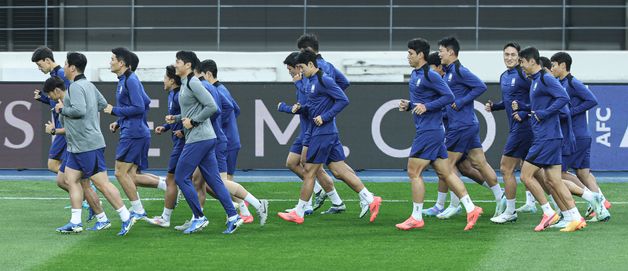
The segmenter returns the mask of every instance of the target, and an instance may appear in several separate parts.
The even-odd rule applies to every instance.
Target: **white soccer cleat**
[[[456,206],[456,207],[449,205],[443,212],[435,216],[440,219],[448,219],[454,216],[455,215],[460,214],[461,210],[462,210],[462,206]]]
[[[268,200],[263,199],[261,200],[260,201],[261,205],[260,207],[257,211],[260,219],[260,225],[263,226],[265,225],[268,215]]]
[[[512,214],[503,213],[497,216],[490,219],[493,223],[499,224],[503,224],[507,223],[516,222],[518,217],[516,212]]]
[[[174,230],[183,231],[189,228],[192,223],[192,221],[190,220],[186,220],[184,223],[184,224],[177,226],[173,227],[176,229]]]
[[[530,204],[526,204],[516,209],[516,212],[519,213],[536,213],[537,211],[536,205]]]
[[[170,221],[168,221],[164,219],[160,216],[158,216],[151,218],[147,218],[146,221],[151,224],[154,225],[162,227],[167,228],[170,226]]]

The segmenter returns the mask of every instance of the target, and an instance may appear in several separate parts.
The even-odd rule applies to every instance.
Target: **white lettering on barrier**
[[[23,106],[30,110],[31,106],[31,102],[21,101],[13,101],[8,104],[5,110],[4,115],[6,121],[10,125],[20,130],[24,133],[24,141],[20,143],[16,144],[12,143],[8,138],[4,137],[4,146],[14,149],[20,149],[24,148],[28,146],[32,143],[34,136],[34,131],[32,126],[27,122],[23,120],[16,117],[13,113],[13,108],[19,105]]]
[[[255,99],[255,157],[264,157],[264,126],[266,124],[274,136],[280,145],[286,145],[299,125],[299,115],[294,115],[291,121],[283,132],[281,130],[261,99]]]
[[[605,108],[605,114],[603,115],[601,114],[602,110],[601,108],[596,108],[596,117],[597,119],[595,128],[596,132],[601,132],[605,133],[596,137],[596,142],[610,148],[611,146],[610,141],[611,131],[611,127],[607,127],[606,122],[610,120],[611,116],[611,108]]]

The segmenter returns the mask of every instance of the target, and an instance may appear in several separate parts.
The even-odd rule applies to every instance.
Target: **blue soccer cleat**
[[[130,217],[136,222],[140,220],[145,220],[147,219],[147,215],[146,212],[145,212],[141,214],[136,213],[135,211],[131,211],[130,213]]]
[[[56,229],[57,232],[64,233],[79,233],[83,231],[82,224],[82,223],[75,224],[71,223],[67,223],[67,224],[63,226]]]
[[[122,222],[121,230],[120,231],[117,235],[120,236],[125,236],[131,229],[134,224],[134,221],[131,217],[127,220]]]
[[[190,226],[182,232],[185,234],[189,234],[200,231],[205,227],[208,225],[208,220],[206,217],[202,217],[202,218],[193,219]]]
[[[111,225],[110,221],[108,219],[107,221],[101,222],[97,221],[94,225],[93,227],[86,229],[89,231],[98,231],[108,229]]]
[[[442,208],[443,209],[436,207],[438,206],[434,206],[428,209],[422,210],[422,214],[430,217],[435,216],[443,212],[446,209]]]
[[[239,227],[239,226],[243,224],[243,221],[239,215],[238,215],[235,220],[227,222],[227,227],[225,231],[223,231],[223,234],[231,234],[235,232]]]

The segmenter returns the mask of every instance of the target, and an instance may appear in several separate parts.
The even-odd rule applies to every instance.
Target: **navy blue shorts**
[[[48,158],[50,159],[62,161],[67,145],[66,141],[65,136],[61,135],[56,135],[53,140],[50,148]]]
[[[67,163],[68,154],[70,154],[65,149],[62,155],[61,162],[60,166],[59,171],[64,173],[65,172],[65,168]]]
[[[448,157],[446,148],[444,143],[444,139],[445,135],[443,129],[437,130],[423,131],[416,134],[414,138],[409,156],[412,158],[418,158],[431,161],[434,161],[439,158],[444,159]]]
[[[303,142],[301,136],[297,137],[290,148],[290,152],[293,153],[299,154],[300,155],[302,151],[303,146]]]
[[[174,141],[173,148],[169,159],[168,166],[168,173],[174,174],[176,169],[177,164],[182,151],[185,144],[185,139],[182,139]]]
[[[507,141],[504,147],[503,151],[503,155],[505,156],[522,159],[526,158],[526,157],[531,146],[532,145],[533,135],[532,131],[523,131],[525,132],[510,133],[508,136]]]
[[[236,149],[228,150],[227,153],[227,174],[230,175],[234,175],[236,168],[238,153],[240,149],[238,148]]]
[[[332,162],[344,161],[346,159],[343,147],[339,139],[338,134],[330,134],[328,135],[321,135],[311,136],[306,156],[306,162],[314,164],[328,164]]]
[[[562,157],[561,153],[562,145],[562,139],[550,139],[548,140],[533,141],[532,145],[525,160],[530,163],[538,167],[543,168],[556,165],[562,165]]]
[[[562,166],[563,166],[562,170],[566,172],[569,168],[578,169],[585,169],[590,168],[590,158],[591,146],[592,138],[580,138],[576,140],[575,151],[570,155],[563,156],[563,162]]]
[[[148,168],[148,152],[150,145],[150,137],[146,137],[144,138],[121,138],[116,150],[116,160],[121,162],[130,163],[137,165],[139,170],[144,170]]]
[[[445,144],[448,151],[453,152],[464,153],[470,150],[478,148],[483,148],[479,136],[479,125],[473,125],[471,126],[463,127],[459,129],[451,130],[451,129],[447,131],[445,139]]]
[[[83,174],[82,178],[89,178],[97,173],[102,172],[107,170],[105,162],[104,153],[104,148],[99,149],[80,153],[68,153],[66,167],[82,172]]]
[[[218,168],[220,173],[227,172],[227,143],[226,141],[222,142],[219,142],[216,146],[215,152],[216,158],[218,164]]]

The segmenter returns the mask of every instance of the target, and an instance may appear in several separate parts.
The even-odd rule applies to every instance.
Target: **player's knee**
[[[507,165],[501,164],[500,167],[500,171],[503,176],[506,177],[512,176],[514,173],[514,168],[511,167]]]

